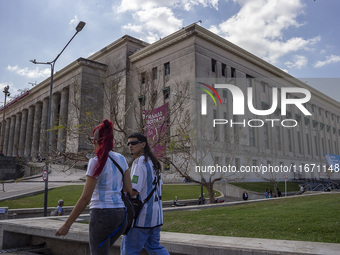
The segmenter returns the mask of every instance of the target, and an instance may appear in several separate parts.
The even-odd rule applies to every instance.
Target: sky
[[[84,29],[76,36],[56,62],[55,69],[56,72],[80,57],[88,57],[126,34],[150,43],[154,42],[184,27],[201,20],[200,25],[307,83],[340,102],[340,35],[339,31],[340,17],[340,0],[121,0],[117,1],[101,0],[0,0],[0,90],[0,106],[4,100],[3,86],[9,85],[12,97],[26,89],[30,89],[50,76],[50,65],[35,65],[28,60],[35,59],[40,62],[53,61],[75,32],[75,28],[80,21],[86,22]]]

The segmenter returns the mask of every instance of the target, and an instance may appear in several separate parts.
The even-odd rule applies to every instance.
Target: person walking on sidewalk
[[[160,235],[161,225],[163,225],[163,216],[161,196],[161,190],[162,182],[160,178],[160,173],[161,167],[159,162],[151,151],[151,150],[146,137],[142,134],[138,133],[133,133],[128,138],[128,142],[127,144],[130,152],[133,157],[133,162],[131,167],[132,189],[132,196],[136,196],[140,198],[141,202],[147,200],[136,219],[133,226],[129,231],[127,235],[123,236],[121,247],[121,255],[138,255],[144,247],[150,254],[163,254],[168,255],[169,253],[166,248],[160,245]],[[152,194],[149,200],[146,198]]]
[[[118,153],[110,151],[113,149],[113,125],[111,121],[105,119],[102,123],[95,128],[92,136],[96,157],[89,160],[87,171],[87,176],[83,192],[70,215],[66,221],[56,232],[56,236],[66,235],[73,223],[83,211],[91,200],[90,207],[89,240],[90,246],[90,251],[92,255],[108,255],[110,248],[118,238],[124,231],[126,226],[126,212],[125,205],[121,197],[121,191],[123,186],[125,192],[131,193],[132,189],[130,175],[125,157]],[[113,158],[121,167],[124,172],[124,177],[120,172],[113,162],[109,157]]]

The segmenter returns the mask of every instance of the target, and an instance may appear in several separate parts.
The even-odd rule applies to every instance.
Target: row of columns
[[[50,142],[48,147],[47,138],[48,108],[49,108],[49,98],[45,98],[42,102],[38,102],[34,105],[29,106],[28,109],[24,109],[8,118],[6,118],[5,123],[1,123],[1,129],[5,128],[3,146],[3,153],[7,156],[18,156],[28,158],[44,158],[48,153],[65,152],[66,148],[66,137],[67,133],[66,128],[68,116],[68,109],[69,91],[67,88],[58,93],[52,95],[51,118]],[[52,128],[57,126],[59,128]]]

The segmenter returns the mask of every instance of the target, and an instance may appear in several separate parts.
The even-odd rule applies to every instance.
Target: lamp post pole
[[[35,64],[41,64],[50,65],[51,69],[50,84],[50,91],[49,100],[48,115],[47,130],[50,130],[51,126],[51,115],[53,88],[53,81],[54,67],[57,60],[76,35],[82,30],[86,23],[82,21],[80,21],[76,28],[76,32],[73,36],[68,42],[62,50],[53,61],[47,62],[37,62],[36,59],[30,61]],[[44,217],[48,216],[47,215],[47,210],[48,190],[48,173],[45,180],[44,206]],[[49,153],[50,149],[50,131],[48,131],[47,134],[47,142],[48,146],[47,150]],[[47,163],[46,168],[47,174],[49,170],[49,163]]]
[[[10,96],[9,89],[9,85],[7,85],[6,87],[5,85],[3,92],[5,95],[4,105],[3,110],[3,117],[1,133],[1,145],[0,150],[3,154],[4,137],[5,133],[5,116],[6,106],[6,102],[7,96]]]

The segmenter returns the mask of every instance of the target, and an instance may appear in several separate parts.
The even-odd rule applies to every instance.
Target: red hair
[[[107,161],[109,152],[113,149],[113,123],[107,119],[106,119],[94,129],[92,135],[98,144],[100,146],[96,149],[95,153],[98,159],[97,163],[95,167],[94,177],[98,177],[101,173]]]

